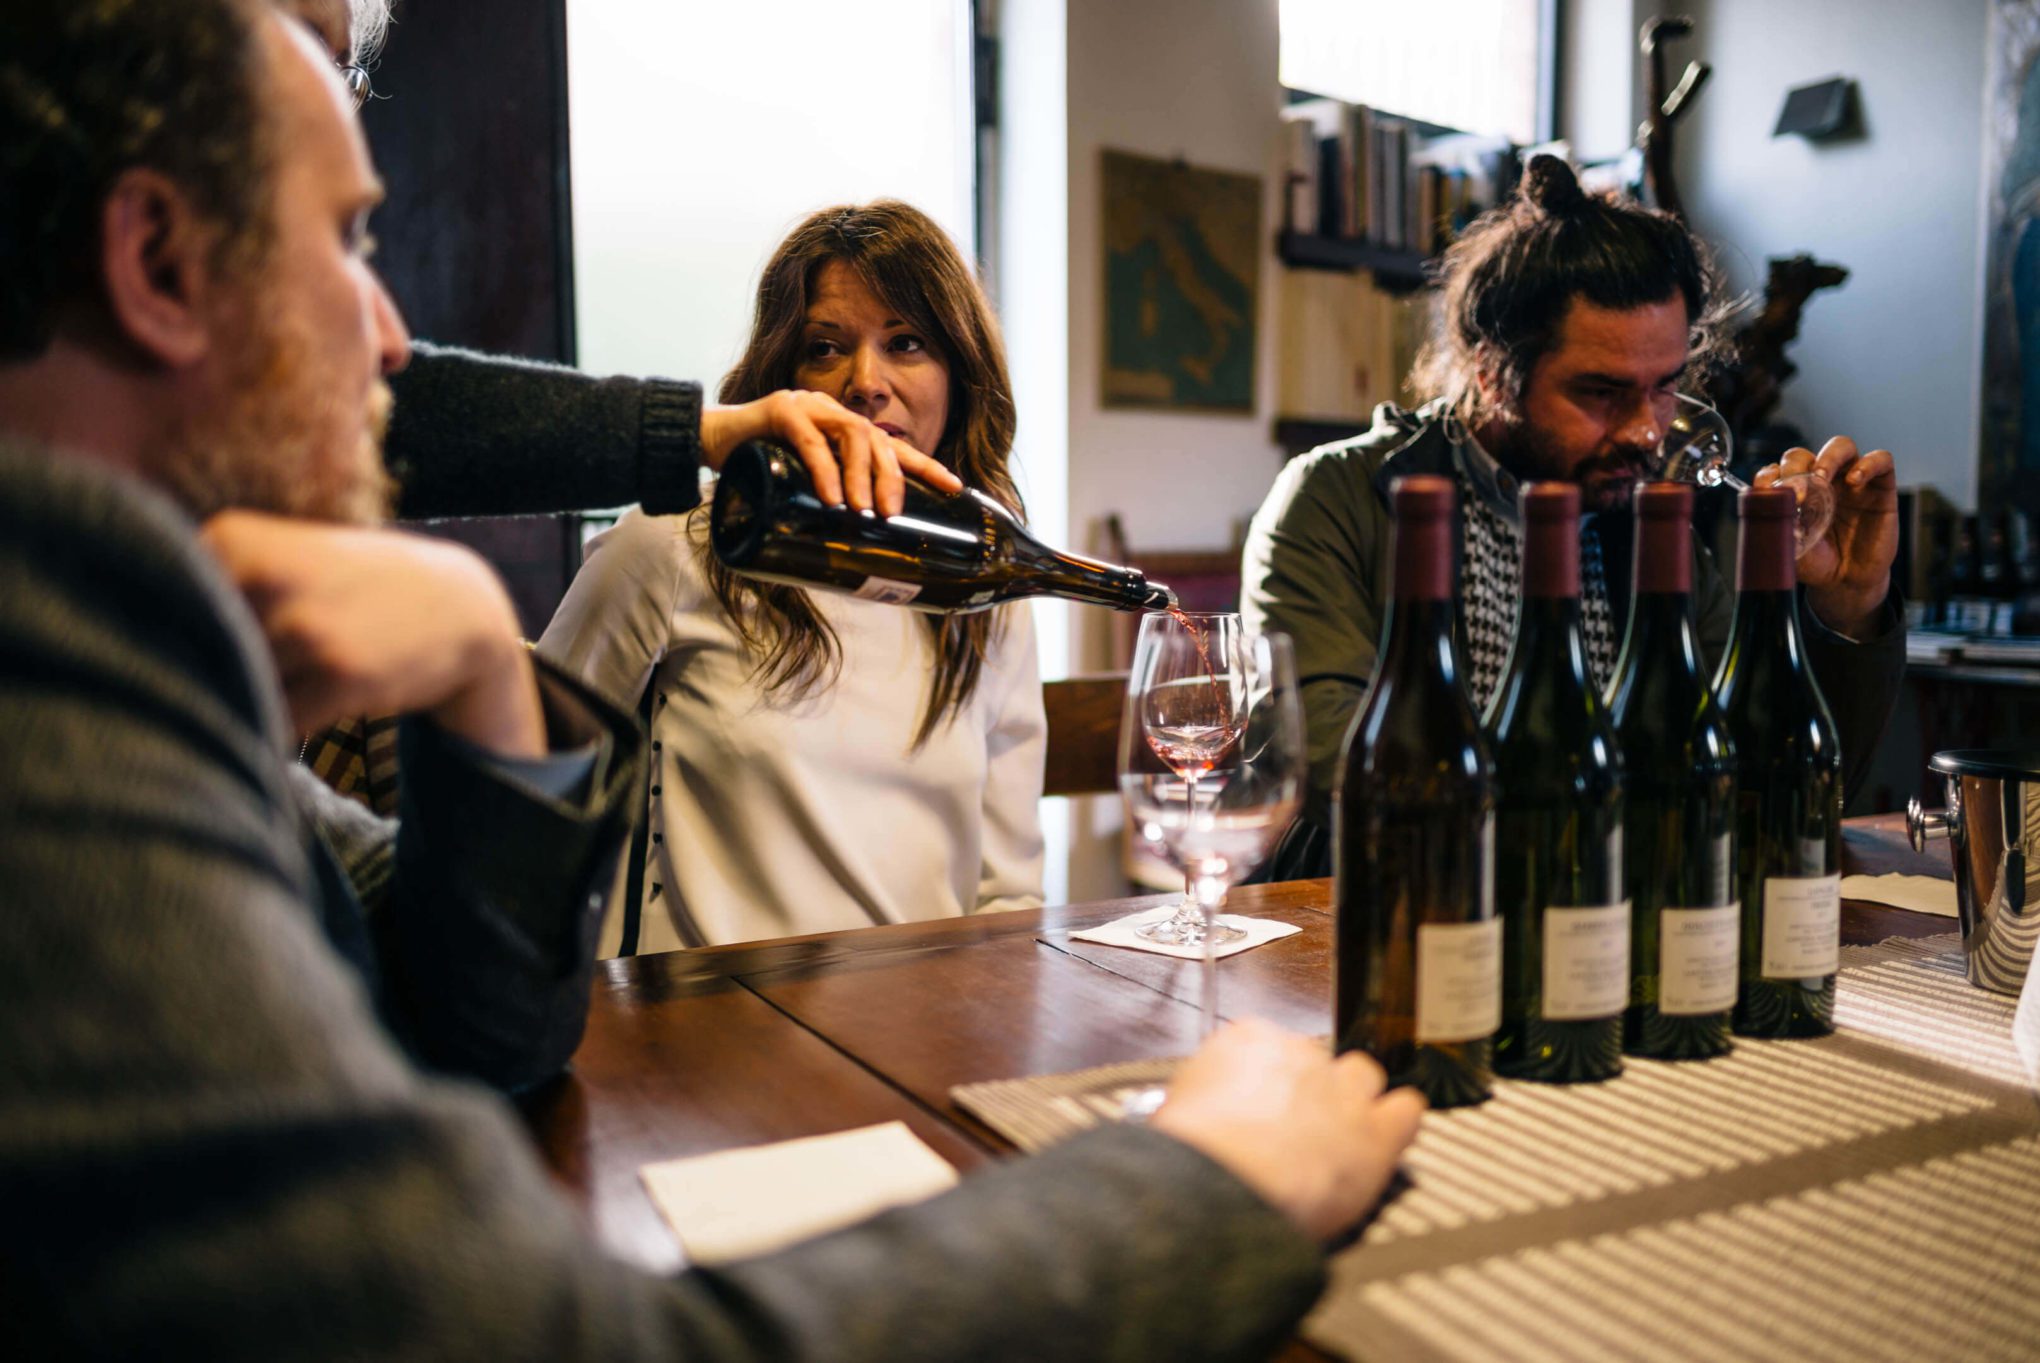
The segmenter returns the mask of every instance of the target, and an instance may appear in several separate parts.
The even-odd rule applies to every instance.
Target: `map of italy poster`
[[[1160,407],[1245,412],[1253,408],[1261,232],[1261,179],[1255,176],[1206,169],[1109,150],[1102,153],[1105,331],[1102,400],[1107,407]]]

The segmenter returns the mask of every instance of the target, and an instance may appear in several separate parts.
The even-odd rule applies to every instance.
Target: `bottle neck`
[[[1731,654],[1760,649],[1765,657],[1783,661],[1795,671],[1803,667],[1803,649],[1799,626],[1796,590],[1778,590],[1744,591],[1738,595],[1731,635]]]
[[[1382,642],[1382,676],[1396,688],[1457,688],[1461,685],[1458,655],[1454,637],[1454,604],[1449,600],[1406,598],[1393,601],[1384,620]]]
[[[1581,621],[1581,609],[1578,597],[1538,597],[1523,600],[1507,666],[1489,707],[1488,726],[1498,740],[1504,743],[1520,732],[1542,731],[1556,716],[1590,713],[1599,709],[1600,697],[1591,682]]]
[[[1169,589],[1149,582],[1141,572],[1048,547],[1028,535],[1018,535],[1015,559],[1034,581],[1041,594],[1128,611],[1169,609],[1177,603]]]
[[[1615,674],[1618,691],[1633,677],[1665,669],[1698,680],[1700,669],[1699,656],[1691,619],[1690,596],[1685,592],[1640,591],[1634,598]]]
[[[1697,751],[1688,748],[1688,740],[1696,737],[1690,723],[1713,713],[1712,690],[1704,673],[1686,592],[1643,592],[1634,599],[1625,637],[1608,690],[1609,714],[1631,757],[1646,765],[1656,760],[1690,761]]]
[[[1519,613],[1515,640],[1510,657],[1509,673],[1531,672],[1576,680],[1581,687],[1590,686],[1582,621],[1582,608],[1578,596],[1539,596],[1524,598]]]

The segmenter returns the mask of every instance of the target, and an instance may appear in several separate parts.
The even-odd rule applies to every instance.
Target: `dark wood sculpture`
[[[1673,127],[1710,76],[1712,67],[1698,60],[1688,64],[1675,87],[1669,87],[1664,42],[1689,35],[1695,26],[1690,16],[1660,17],[1647,21],[1640,32],[1640,45],[1649,69],[1649,114],[1637,132],[1637,145],[1644,152],[1645,186],[1654,205],[1681,218],[1685,217],[1673,170]]]
[[[1803,308],[1814,292],[1840,286],[1850,275],[1846,268],[1803,255],[1770,259],[1762,309],[1732,337],[1727,358],[1707,383],[1708,395],[1728,420],[1739,450],[1758,455],[1766,443],[1758,435],[1770,426],[1783,386],[1798,370],[1785,355],[1786,347],[1798,337]]]
[[[1729,341],[1725,359],[1704,382],[1707,396],[1726,416],[1735,440],[1739,464],[1768,461],[1799,440],[1796,431],[1771,425],[1783,385],[1797,372],[1785,355],[1786,346],[1798,337],[1803,307],[1816,291],[1841,285],[1849,275],[1845,268],[1799,255],[1770,259],[1763,306]],[[1661,16],[1644,23],[1639,39],[1649,81],[1649,115],[1637,132],[1637,146],[1643,152],[1645,193],[1657,207],[1685,219],[1674,167],[1674,129],[1712,73],[1707,62],[1690,61],[1675,85],[1670,83],[1666,43],[1692,34],[1695,24],[1688,16]]]

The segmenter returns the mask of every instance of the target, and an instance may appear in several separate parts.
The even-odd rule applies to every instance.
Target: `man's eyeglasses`
[[[340,65],[340,70],[343,80],[352,99],[354,108],[358,111],[365,105],[371,93],[371,83],[368,71],[360,65],[350,63]]]

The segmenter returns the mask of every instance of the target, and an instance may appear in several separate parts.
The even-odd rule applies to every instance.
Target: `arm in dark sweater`
[[[571,369],[441,347],[417,342],[410,363],[390,380],[396,399],[385,458],[399,483],[398,514],[406,518],[537,514],[641,504],[654,515],[683,511],[698,503],[700,386],[657,379],[594,378]]]

